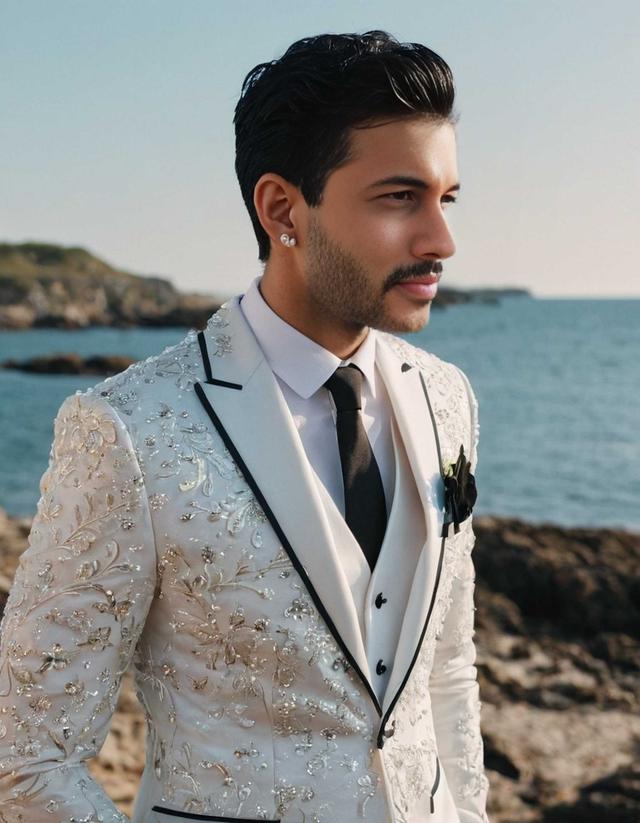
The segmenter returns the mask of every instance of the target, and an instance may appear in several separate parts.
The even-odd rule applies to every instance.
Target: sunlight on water
[[[430,322],[421,332],[405,338],[464,369],[479,400],[480,442],[477,474],[478,497],[475,513],[518,516],[531,521],[580,526],[607,526],[640,529],[640,300],[536,300],[515,297],[503,299],[499,305],[462,305],[432,311]],[[39,479],[46,466],[54,416],[65,396],[100,381],[98,377],[42,376],[0,370],[0,422],[3,434],[0,467],[0,504],[11,513],[30,514],[36,507]],[[83,355],[107,353],[146,357],[181,339],[185,329],[96,329],[77,332],[38,329],[31,331],[0,333],[0,359],[28,357],[58,351],[75,351]]]

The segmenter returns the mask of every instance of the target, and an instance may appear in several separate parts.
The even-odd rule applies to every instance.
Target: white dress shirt
[[[391,677],[401,628],[421,550],[426,538],[423,510],[385,385],[374,359],[378,344],[375,330],[369,329],[365,340],[351,357],[344,361],[288,324],[269,307],[260,290],[258,276],[241,299],[240,307],[259,343],[282,391],[317,482],[334,542],[339,552],[343,572],[351,591],[366,651],[370,680],[381,704]],[[372,572],[360,547],[344,520],[344,490],[336,426],[336,410],[332,395],[323,384],[339,366],[353,362],[363,371],[361,419],[380,469],[387,509],[388,523],[378,559]]]
[[[336,411],[334,401],[324,383],[340,365],[356,364],[364,374],[362,389],[362,420],[381,474],[388,516],[391,509],[395,483],[395,463],[388,394],[375,363],[375,329],[369,329],[367,336],[355,353],[347,359],[343,360],[287,323],[268,305],[259,288],[261,276],[257,276],[241,299],[240,306],[279,384],[292,416],[311,466],[344,517],[344,488],[336,427]]]

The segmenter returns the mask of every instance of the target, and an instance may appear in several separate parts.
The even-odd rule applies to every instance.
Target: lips
[[[436,296],[438,288],[437,282],[438,278],[434,276],[425,276],[423,277],[397,283],[395,287],[405,294],[424,300],[433,300]]]
[[[400,285],[407,283],[416,284],[432,285],[437,283],[440,279],[438,275],[426,275],[401,281]]]

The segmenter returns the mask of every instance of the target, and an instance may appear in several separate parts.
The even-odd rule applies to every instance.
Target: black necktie
[[[345,520],[361,547],[371,569],[373,570],[382,544],[387,523],[387,517],[384,490],[378,467],[360,415],[363,373],[354,363],[347,366],[339,367],[324,384],[333,396],[337,412],[337,432],[344,486],[345,508]]]

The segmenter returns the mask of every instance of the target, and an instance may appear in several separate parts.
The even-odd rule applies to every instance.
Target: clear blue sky
[[[534,0],[363,2],[226,2],[215,0],[1,0],[0,13],[0,240],[19,242],[29,239],[84,246],[116,265],[138,273],[166,275],[182,288],[226,295],[239,292],[261,271],[254,237],[233,170],[233,110],[245,74],[254,64],[277,57],[296,39],[318,33],[384,28],[400,39],[421,41],[440,53],[452,67],[457,87],[459,167],[463,190],[458,203],[449,210],[459,251],[446,265],[446,283],[457,286],[522,286],[539,296],[640,296],[639,259],[640,121],[640,3],[635,0]]]

